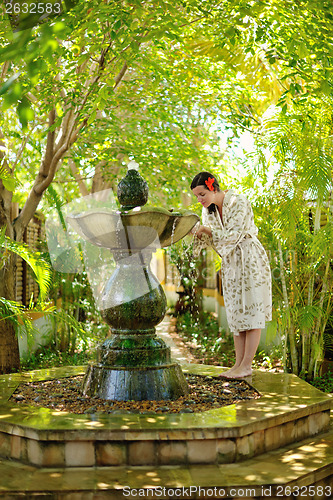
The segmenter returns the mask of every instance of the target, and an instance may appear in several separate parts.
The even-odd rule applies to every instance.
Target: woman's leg
[[[234,378],[242,378],[248,376],[252,374],[252,363],[260,341],[261,329],[253,329],[245,332],[241,332],[242,336],[241,338],[244,338],[244,348],[242,357],[240,362],[237,366],[237,358],[239,361],[242,351],[241,340],[235,342],[236,358],[236,362],[234,366],[231,370],[223,373],[222,376],[226,375],[227,377]],[[236,344],[238,347],[238,359],[237,356],[237,349]],[[235,335],[234,340],[237,339]]]
[[[221,374],[223,376],[228,375],[235,371],[235,369],[239,367],[241,364],[244,356],[245,350],[245,348],[246,332],[241,332],[237,335],[234,335],[233,337],[235,349],[235,353],[236,357],[235,363],[230,369],[226,371]]]

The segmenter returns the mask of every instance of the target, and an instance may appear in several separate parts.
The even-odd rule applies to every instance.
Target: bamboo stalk
[[[280,272],[282,287],[283,297],[285,304],[285,310],[287,314],[288,324],[289,322],[289,327],[287,330],[287,336],[289,339],[292,364],[293,373],[298,374],[298,364],[297,351],[296,347],[294,325],[292,319],[289,301],[286,283],[286,279],[285,274],[283,257],[281,245],[281,241],[278,239],[278,247],[280,267]]]
[[[330,268],[330,259],[328,258],[325,268],[325,273],[324,273],[322,289],[320,294],[319,305],[319,313],[316,321],[312,339],[312,350],[311,354],[312,354],[309,367],[309,374],[312,374],[314,365],[316,361],[315,350],[315,345],[319,342],[322,335],[323,330],[320,331],[321,324],[323,315],[323,307],[324,301],[328,287],[328,279]]]
[[[326,263],[325,270],[322,282],[322,288],[320,293],[319,304],[319,313],[317,317],[313,334],[312,342],[312,346],[311,358],[309,368],[309,374],[312,375],[313,371],[317,370],[318,355],[316,355],[316,346],[320,341],[322,344],[322,339],[327,321],[328,315],[325,314],[326,320],[322,321],[323,315],[323,307],[325,298],[328,288],[330,270],[331,260],[329,251],[326,257]],[[328,201],[328,214],[330,213],[332,193],[331,194]],[[319,222],[320,225],[320,219]]]

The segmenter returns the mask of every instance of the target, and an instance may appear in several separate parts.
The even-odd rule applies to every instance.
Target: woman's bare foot
[[[233,379],[240,379],[248,377],[252,375],[252,370],[245,370],[241,368],[237,368],[230,373],[230,371],[225,372],[220,375],[221,377]]]
[[[236,369],[237,371],[238,366],[234,366],[232,367],[228,370],[224,372],[223,372],[217,376],[224,378],[229,378],[230,374],[231,376],[232,374]]]

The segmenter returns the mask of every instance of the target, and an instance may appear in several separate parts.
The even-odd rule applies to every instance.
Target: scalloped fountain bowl
[[[175,243],[183,238],[199,220],[197,215],[186,210],[180,210],[176,212],[172,212],[162,208],[154,207],[137,207],[131,210],[115,212],[101,211],[92,211],[79,214],[73,214],[67,218],[73,228],[81,237],[97,246],[108,248],[115,251],[131,249],[134,252],[138,252],[150,246],[154,249],[154,244],[163,248]]]

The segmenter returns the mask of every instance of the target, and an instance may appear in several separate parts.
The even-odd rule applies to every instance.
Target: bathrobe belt
[[[249,242],[260,243],[256,235],[252,235],[248,233],[244,235],[244,237],[236,244],[235,248],[238,246],[240,249],[241,254],[242,270],[241,278],[242,296],[242,303],[244,313],[245,311],[245,302],[246,304],[245,295],[245,275],[244,271],[245,267],[245,259],[243,245],[249,243]]]

